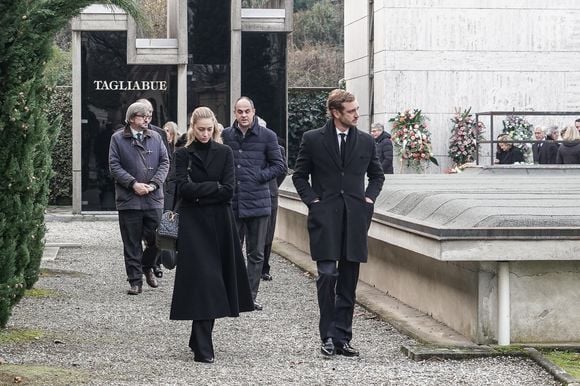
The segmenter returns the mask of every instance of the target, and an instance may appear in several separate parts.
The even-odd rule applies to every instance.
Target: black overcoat
[[[245,265],[231,207],[231,200],[233,196],[234,180],[233,154],[230,148],[212,141],[205,162],[199,157],[193,146],[178,149],[175,154],[176,180],[178,192],[179,212],[178,257],[170,318],[176,320],[205,320],[231,316],[239,316],[239,312],[250,311],[254,309]]]
[[[343,257],[352,262],[366,262],[368,253],[367,235],[375,205],[365,202],[365,196],[375,201],[381,190],[385,178],[376,153],[375,141],[370,135],[355,128],[350,129],[346,144],[345,166],[341,163],[336,132],[333,122],[330,119],[324,127],[304,133],[292,178],[298,193],[305,204],[309,207],[308,228],[310,239],[310,254],[314,260],[338,260]],[[365,190],[365,174],[368,178],[368,185]],[[313,203],[317,199],[321,201]]]

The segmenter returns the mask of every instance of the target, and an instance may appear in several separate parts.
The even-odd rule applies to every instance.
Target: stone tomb
[[[369,262],[361,266],[361,280],[442,322],[477,343],[579,343],[580,337],[580,169],[573,167],[540,167],[512,166],[479,168],[456,175],[388,175],[383,190],[375,205],[375,213],[369,233]],[[290,178],[286,178],[280,192],[277,237],[309,252],[306,224],[307,208],[298,198]]]

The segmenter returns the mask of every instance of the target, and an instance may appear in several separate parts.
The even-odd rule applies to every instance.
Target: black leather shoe
[[[342,355],[348,357],[360,356],[359,355],[359,351],[355,349],[347,342],[348,343],[338,344],[336,347],[336,354],[338,355]]]
[[[264,273],[261,275],[261,279],[264,281],[272,281],[273,278],[272,277],[269,273]]]
[[[154,275],[158,278],[162,278],[163,276],[163,272],[159,266],[157,266],[152,270],[154,271]]]
[[[142,287],[137,285],[134,285],[130,287],[130,288],[127,292],[128,295],[137,295],[141,293],[142,293]]]
[[[146,281],[149,286],[153,288],[157,288],[158,287],[158,283],[156,279],[152,269],[148,269],[145,273],[145,275]]]
[[[254,302],[254,310],[259,311],[263,310],[263,306],[261,304]]]
[[[331,356],[335,355],[335,347],[333,342],[331,338],[327,338],[322,342],[321,349],[321,353],[325,356]]]
[[[197,362],[206,363],[210,363],[208,364],[214,363],[215,359],[212,357],[208,358],[200,357],[194,357],[194,361]]]

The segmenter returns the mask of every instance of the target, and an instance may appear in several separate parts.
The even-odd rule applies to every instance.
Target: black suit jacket
[[[298,193],[305,204],[309,206],[308,227],[310,238],[310,254],[314,260],[337,260],[343,257],[352,262],[367,262],[367,233],[375,205],[365,202],[365,196],[375,201],[380,192],[385,178],[377,154],[374,140],[370,135],[355,128],[350,129],[346,144],[345,165],[342,164],[338,149],[338,141],[333,121],[328,121],[324,127],[304,133],[292,178]],[[368,175],[368,185],[365,189],[365,175]]]
[[[533,159],[534,163],[539,164],[556,164],[556,158],[559,146],[555,143],[551,142],[543,142],[540,147],[540,143],[535,143],[532,145]]]

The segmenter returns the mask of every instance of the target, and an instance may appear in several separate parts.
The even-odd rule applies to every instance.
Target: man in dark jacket
[[[391,135],[383,130],[385,129],[382,124],[377,122],[371,125],[371,134],[375,141],[377,145],[377,154],[382,167],[385,174],[393,174],[393,145],[391,139]]]
[[[322,341],[321,352],[326,356],[337,354],[347,356],[358,356],[359,352],[350,345],[352,334],[352,322],[360,263],[366,262],[368,250],[367,235],[374,209],[374,203],[382,188],[385,178],[377,156],[376,146],[372,137],[356,128],[358,117],[358,104],[353,94],[344,90],[335,89],[330,93],[327,102],[328,113],[331,118],[324,127],[304,133],[292,178],[298,194],[309,209],[307,222],[310,240],[310,253],[318,269],[317,288],[320,315],[319,330]],[[368,185],[365,190],[365,174],[368,178]]]
[[[271,212],[271,200],[269,186],[269,181],[286,173],[286,167],[279,148],[276,134],[271,130],[260,125],[255,115],[255,109],[252,100],[247,97],[240,97],[235,104],[234,111],[236,119],[231,127],[225,128],[222,134],[224,143],[232,148],[234,156],[234,163],[236,175],[236,183],[234,196],[232,204],[241,241],[245,238],[248,277],[256,310],[261,310],[262,306],[256,300],[260,282],[269,217]]]
[[[158,286],[153,270],[158,252],[155,242],[155,232],[161,217],[164,197],[162,187],[169,169],[169,160],[166,148],[160,135],[148,128],[150,117],[150,109],[142,103],[134,103],[128,107],[126,115],[127,124],[123,130],[119,130],[112,135],[109,153],[109,164],[111,175],[115,181],[116,205],[119,215],[119,223],[123,244],[126,270],[130,287],[127,294],[136,295],[142,292],[142,277],[144,272],[148,284],[152,287]],[[143,251],[142,240],[146,241],[147,249]]]
[[[157,132],[160,136],[167,150],[170,163],[173,157],[173,153],[170,149],[170,147],[167,139],[167,135],[163,129],[151,123],[154,111],[153,104],[146,98],[141,98],[136,101],[136,103],[141,103],[149,107],[148,122],[147,129]],[[162,188],[164,192],[164,205],[163,209],[168,210],[173,209],[172,205],[173,201],[171,196],[168,200],[167,190],[167,186],[164,185],[168,183],[167,180]],[[163,272],[160,267],[160,256],[157,256],[155,264],[153,270],[156,277],[162,278]],[[150,250],[156,250],[156,245],[152,245]],[[149,245],[147,245],[146,252],[149,248]],[[144,240],[146,243],[148,241]]]
[[[551,142],[546,142],[546,137],[544,129],[541,127],[534,127],[534,135],[537,142],[532,144],[533,160],[535,164],[556,164],[556,157],[558,150],[558,144]]]

